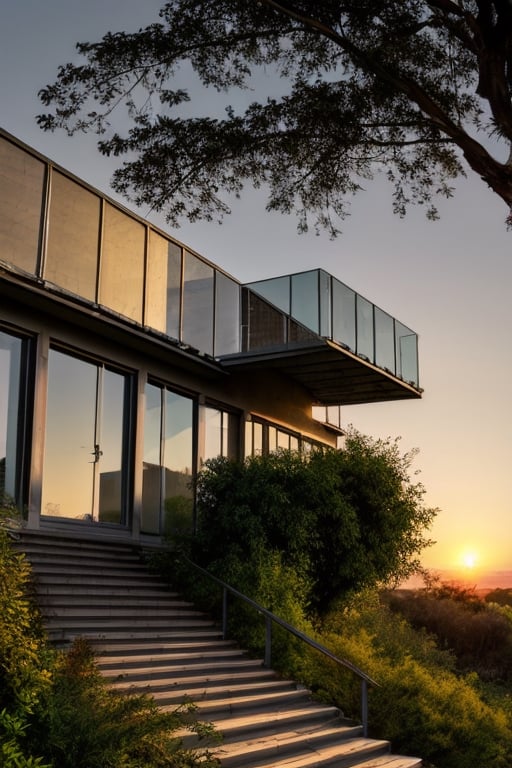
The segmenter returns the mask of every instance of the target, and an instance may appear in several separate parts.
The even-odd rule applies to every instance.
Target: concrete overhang
[[[379,367],[330,340],[318,336],[318,339],[291,346],[252,351],[220,358],[223,367],[230,371],[240,371],[246,373],[256,370],[276,369],[299,383],[307,389],[316,403],[324,405],[348,405],[421,398],[422,390]]]

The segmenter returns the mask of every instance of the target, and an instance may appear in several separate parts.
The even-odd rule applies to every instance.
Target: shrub
[[[485,703],[480,695],[476,676],[458,677],[451,669],[453,662],[451,655],[438,649],[433,638],[424,632],[417,632],[373,599],[368,605],[352,606],[331,616],[323,634],[324,644],[342,658],[347,658],[369,674],[380,686],[370,690],[369,699],[370,735],[391,740],[394,751],[418,755],[438,768],[508,768],[512,760],[512,730],[504,712]],[[360,708],[360,693],[358,679],[309,653],[307,674],[321,683],[323,696],[335,701],[351,716],[357,716]]]
[[[100,675],[90,648],[84,639],[78,638],[68,652],[59,654],[55,666],[52,686],[39,703],[31,730],[31,742],[55,768],[138,768],[143,765],[149,768],[186,768],[199,765],[203,768],[218,766],[218,761],[206,750],[195,753],[183,749],[180,739],[175,736],[175,730],[187,724],[187,709],[169,713],[159,710],[153,699],[145,694],[121,694],[111,690]]]

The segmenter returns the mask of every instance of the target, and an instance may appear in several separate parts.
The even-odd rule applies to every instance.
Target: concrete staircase
[[[259,660],[251,659],[232,642],[223,640],[219,629],[210,618],[169,590],[147,569],[135,547],[131,544],[103,539],[81,539],[62,534],[52,534],[25,530],[17,545],[25,552],[33,567],[38,598],[50,638],[57,646],[65,647],[77,636],[86,636],[95,650],[100,671],[116,690],[148,691],[163,709],[175,709],[180,703],[191,701],[196,705],[196,718],[213,724],[222,735],[221,745],[212,748],[225,768],[347,768],[420,768],[421,759],[391,755],[389,742],[362,737],[362,727],[344,720],[338,709],[314,702],[307,690],[292,681],[282,679]],[[181,734],[185,744],[193,749],[195,736],[188,731]]]

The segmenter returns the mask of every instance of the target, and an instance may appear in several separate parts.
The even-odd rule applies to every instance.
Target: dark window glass
[[[99,197],[61,174],[55,171],[52,175],[49,221],[48,241],[44,275],[45,279],[76,294],[92,301],[96,300],[96,291],[100,220],[100,201]]]
[[[286,342],[286,326],[287,316],[269,304],[251,291],[244,289],[243,296],[244,351],[251,351],[276,346],[283,346]]]
[[[35,274],[37,270],[41,224],[43,192],[45,172],[45,164],[5,139],[0,138],[0,258],[27,272]]]

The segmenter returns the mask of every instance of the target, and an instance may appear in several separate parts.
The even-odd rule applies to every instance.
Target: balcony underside
[[[222,366],[228,370],[236,370],[246,372],[269,369],[277,370],[303,385],[310,393],[316,403],[326,405],[348,405],[421,398],[421,390],[382,369],[377,367],[326,338],[298,346],[253,351],[221,358]]]

